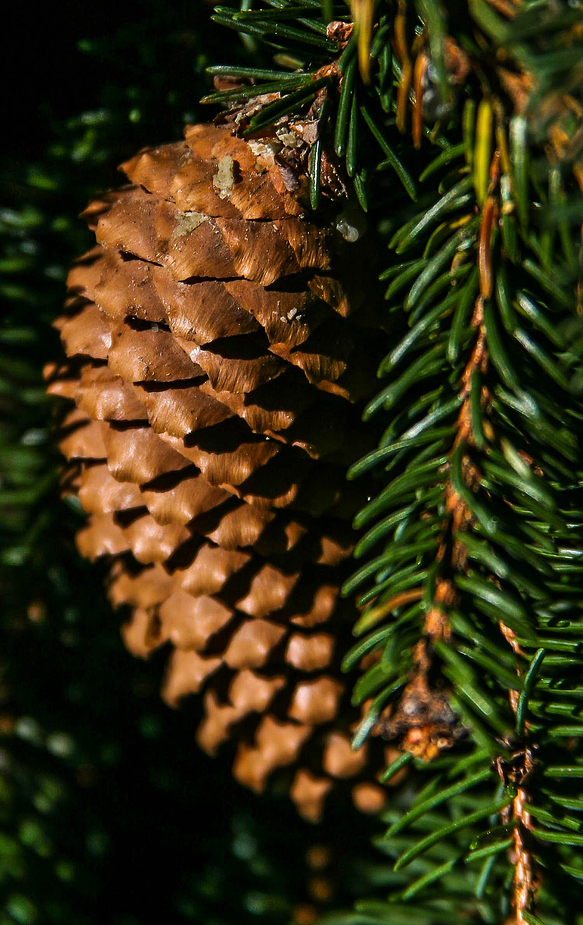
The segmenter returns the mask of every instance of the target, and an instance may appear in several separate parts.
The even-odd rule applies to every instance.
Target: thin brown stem
[[[534,768],[534,758],[531,750],[527,747],[513,754],[509,760],[499,759],[497,763],[498,772],[505,786],[513,785],[518,789],[512,804],[502,813],[502,823],[513,823],[513,845],[510,851],[510,857],[515,869],[512,901],[513,913],[506,921],[504,925],[528,925],[524,913],[532,912],[537,887],[534,860],[530,847],[530,835],[531,821],[527,806],[529,797],[527,786],[532,777]]]

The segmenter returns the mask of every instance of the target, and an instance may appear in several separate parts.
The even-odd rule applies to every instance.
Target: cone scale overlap
[[[196,738],[210,754],[229,738],[238,740],[233,772],[240,781],[260,792],[275,774],[286,770],[291,795],[305,817],[318,819],[327,793],[340,782],[349,782],[357,806],[377,810],[385,797],[373,778],[383,756],[349,748],[357,716],[349,703],[350,685],[338,668],[352,621],[351,605],[339,599],[339,587],[350,570],[351,522],[367,488],[345,482],[346,466],[375,445],[376,434],[366,435],[360,422],[363,403],[374,392],[378,334],[366,289],[366,241],[348,245],[330,222],[318,224],[302,205],[303,180],[294,184],[278,166],[273,146],[235,138],[228,127],[200,125],[186,129],[186,141],[143,151],[122,167],[130,184],[97,200],[85,212],[98,244],[70,270],[67,310],[57,322],[68,360],[49,369],[49,391],[74,401],[60,428],[60,446],[68,461],[64,489],[76,493],[89,518],[77,541],[83,556],[109,559],[108,595],[114,606],[131,608],[123,638],[131,651],[142,656],[165,644],[172,648],[163,694],[172,705],[191,693],[203,691],[205,715]]]

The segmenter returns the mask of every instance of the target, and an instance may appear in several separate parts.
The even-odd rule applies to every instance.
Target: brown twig
[[[433,663],[433,642],[449,641],[452,636],[448,613],[458,602],[458,593],[451,578],[447,576],[447,569],[456,572],[465,571],[467,558],[465,546],[460,538],[472,520],[471,510],[448,480],[445,490],[445,517],[435,557],[444,570],[436,579],[432,602],[426,613],[421,637],[413,651],[413,663],[407,684],[396,707],[380,719],[379,728],[389,738],[403,733],[402,747],[425,760],[429,760],[451,745],[464,731],[449,705],[447,693],[433,688],[430,679]],[[486,282],[482,282],[482,293],[477,297],[471,324],[477,331],[476,341],[461,379],[462,403],[458,417],[453,449],[461,443],[470,446],[474,443],[471,418],[470,395],[473,375],[477,371],[484,374],[488,367],[486,333],[483,317],[484,298],[489,294],[487,280],[491,278],[491,241],[498,213],[495,193],[499,174],[497,165],[500,158],[495,158],[491,170],[488,201],[484,205],[480,241],[482,256],[481,273],[486,275]],[[481,476],[469,453],[465,453],[462,462],[463,479],[471,490],[477,490]],[[481,397],[483,407],[489,407],[491,396],[484,386]],[[421,588],[413,591],[416,598],[421,598]],[[386,603],[396,606],[397,596]]]
[[[424,82],[429,60],[426,52],[422,52],[416,57],[413,74],[413,85],[414,97],[412,121],[412,136],[415,149],[420,149],[423,132],[423,104]]]
[[[513,916],[505,921],[505,925],[527,925],[526,913],[531,911],[537,887],[534,861],[529,846],[529,831],[531,827],[530,815],[526,807],[528,802],[528,793],[526,786],[533,774],[535,763],[531,749],[526,747],[511,756],[509,760],[499,759],[496,764],[498,773],[505,787],[512,785],[517,788],[516,796],[510,805],[502,814],[502,823],[513,823],[513,845],[511,851],[511,860],[515,867],[512,904],[513,908]]]

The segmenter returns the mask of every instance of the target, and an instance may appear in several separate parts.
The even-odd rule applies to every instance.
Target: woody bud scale
[[[81,553],[92,560],[102,556],[110,563],[106,590],[114,607],[125,607],[124,640],[131,651],[143,657],[164,644],[170,651],[163,695],[172,706],[191,693],[202,692],[205,714],[196,736],[203,749],[212,754],[228,739],[236,741],[234,776],[258,792],[280,777],[303,816],[317,820],[330,789],[348,785],[358,806],[366,810],[380,809],[385,793],[374,779],[384,757],[367,746],[352,752],[350,742],[358,717],[349,700],[350,684],[338,667],[350,636],[354,605],[340,598],[339,589],[350,568],[353,516],[363,501],[368,486],[346,482],[346,467],[375,445],[377,435],[360,424],[363,404],[374,392],[378,341],[373,301],[364,284],[369,269],[366,235],[355,243],[337,206],[322,220],[306,206],[306,179],[286,163],[284,145],[276,140],[247,141],[234,135],[230,126],[200,125],[186,128],[185,141],[145,150],[122,166],[130,184],[97,200],[84,212],[97,244],[70,270],[67,310],[57,322],[68,359],[48,369],[49,392],[73,401],[59,427],[60,447],[67,460],[64,490],[75,493],[90,518],[76,539]]]

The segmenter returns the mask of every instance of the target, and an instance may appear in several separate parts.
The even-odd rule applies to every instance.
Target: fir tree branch
[[[435,157],[421,172],[419,210],[398,228],[390,245],[408,259],[387,269],[387,298],[401,334],[378,373],[391,381],[368,408],[368,416],[384,414],[386,430],[379,449],[353,468],[352,475],[377,469],[383,487],[356,520],[369,529],[357,547],[356,556],[375,554],[345,587],[348,594],[357,588],[364,612],[356,630],[365,637],[349,658],[367,649],[369,666],[357,696],[390,699],[372,727],[425,761],[456,744],[458,727],[481,745],[486,778],[489,756],[496,758],[496,776],[516,793],[500,815],[500,834],[486,843],[477,831],[456,860],[426,871],[401,897],[418,896],[472,857],[484,862],[475,887],[479,896],[501,884],[514,923],[536,920],[534,905],[554,904],[540,879],[544,869],[568,871],[559,847],[577,843],[580,820],[556,814],[556,793],[541,785],[550,753],[582,730],[577,723],[558,725],[558,705],[547,700],[559,679],[577,671],[579,618],[574,577],[581,554],[577,421],[581,420],[581,337],[576,317],[576,231],[565,224],[565,209],[541,216],[539,204],[578,201],[579,167],[565,155],[578,145],[577,127],[564,128],[573,104],[557,88],[580,88],[570,55],[557,56],[557,42],[581,41],[573,19],[546,13],[551,40],[526,12],[481,6],[445,43],[451,84],[463,81],[474,103],[464,107],[462,144],[450,135],[454,155]],[[411,102],[412,149],[419,147],[419,99],[426,69],[424,42],[405,40],[408,9],[402,3],[393,24],[399,71],[396,112],[398,127],[405,132]],[[561,716],[576,712],[576,683],[561,687]],[[542,68],[544,92],[531,93],[533,61]],[[430,200],[422,183],[439,171],[443,179]],[[550,147],[543,153],[540,137],[542,111]],[[516,868],[510,882],[504,869],[509,860]],[[504,64],[496,66],[498,48],[504,48]],[[457,714],[446,720],[445,704]],[[406,672],[407,684],[393,685]]]

